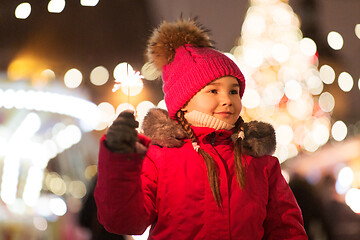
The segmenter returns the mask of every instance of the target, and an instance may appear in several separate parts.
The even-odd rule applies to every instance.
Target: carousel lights
[[[28,142],[35,133],[39,130],[41,123],[40,117],[34,113],[29,113],[20,124],[11,137],[8,143],[7,147],[7,151],[4,159],[3,166],[3,173],[1,185],[1,191],[0,195],[2,199],[6,204],[10,204],[14,202],[16,198],[18,178],[19,176],[20,161],[19,152],[19,146],[26,146]]]
[[[42,189],[43,175],[43,169],[34,166],[29,169],[26,182],[24,188],[23,196],[22,196],[24,201],[26,205],[30,206],[34,206],[37,202],[38,198],[39,198],[41,189]]]
[[[83,131],[90,131],[94,129],[98,123],[100,118],[100,112],[97,106],[93,103],[84,99],[72,96],[64,95],[58,93],[54,93],[41,91],[35,91],[31,90],[27,91],[21,90],[8,89],[4,91],[0,91],[0,107],[3,107],[7,109],[14,108],[32,110],[50,112],[70,116],[80,120],[80,125]]]

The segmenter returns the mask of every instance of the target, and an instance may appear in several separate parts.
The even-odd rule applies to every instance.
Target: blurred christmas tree
[[[246,122],[254,119],[269,122],[275,127],[277,136],[277,149],[275,154],[282,162],[297,155],[302,151],[314,152],[328,141],[330,130],[330,113],[334,106],[334,98],[329,93],[323,92],[323,85],[317,69],[318,62],[317,47],[314,41],[309,38],[304,38],[300,29],[300,21],[289,5],[287,1],[273,0],[251,0],[242,28],[241,36],[231,51],[244,74],[246,79],[246,88],[244,96],[242,116]]]

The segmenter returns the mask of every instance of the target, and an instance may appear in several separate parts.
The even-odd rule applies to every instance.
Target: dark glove
[[[140,125],[135,119],[134,115],[132,111],[122,111],[117,118],[109,128],[107,132],[105,142],[107,146],[110,150],[114,152],[125,153],[136,153],[136,142],[138,141],[137,132],[135,129]]]

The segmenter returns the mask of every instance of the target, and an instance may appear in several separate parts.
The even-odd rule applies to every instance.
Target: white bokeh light
[[[65,6],[65,0],[51,0],[48,4],[48,11],[51,13],[60,13],[64,10]]]
[[[52,200],[51,198],[49,205],[50,209],[55,215],[59,216],[63,216],[67,211],[67,206],[64,200],[60,198],[53,198]]]
[[[260,97],[259,93],[254,89],[250,88],[246,88],[244,94],[242,98],[242,103],[244,107],[249,108],[254,108],[260,105],[261,100]]]
[[[338,84],[341,89],[345,92],[349,92],[352,88],[354,84],[353,78],[352,77],[349,73],[345,72],[341,72],[338,78]]]
[[[355,213],[360,214],[360,189],[356,188],[352,188],[346,193],[345,197],[345,201],[346,203]]]
[[[292,128],[288,125],[280,125],[280,126],[276,128],[276,139],[279,144],[287,145],[288,144],[292,141],[293,137],[293,132]]]
[[[98,66],[91,71],[90,76],[90,82],[97,86],[103,85],[104,84],[108,81],[109,77],[109,73],[107,69],[106,68],[102,66]]]
[[[126,103],[121,103],[121,105],[120,103],[116,109],[116,113],[115,111],[116,116],[117,116],[122,112],[126,110],[129,110],[134,111],[135,114],[135,108],[132,104]]]
[[[273,58],[279,62],[280,63],[282,63],[288,60],[290,55],[290,52],[288,47],[282,44],[275,44],[272,49],[272,54]]]
[[[69,70],[65,73],[64,80],[65,85],[69,88],[77,88],[81,84],[83,77],[82,78],[82,73],[77,69],[74,68]]]
[[[285,94],[289,99],[293,100],[296,100],[300,98],[302,94],[302,88],[299,82],[295,80],[291,80],[286,82],[284,92],[285,90]]]
[[[333,68],[331,66],[327,65],[322,65],[319,70],[321,80],[326,84],[332,84],[334,82],[335,78],[335,72]]]
[[[335,104],[335,100],[333,96],[329,93],[328,92],[324,92],[320,95],[319,100],[319,105],[321,109],[325,112],[331,112],[334,108]]]
[[[300,42],[300,48],[303,54],[307,56],[314,56],[316,54],[317,48],[316,44],[312,39],[308,38],[303,38]]]
[[[350,189],[354,178],[354,174],[351,168],[347,166],[341,169],[338,174],[336,183],[335,188],[336,186],[336,190],[339,194],[343,194]]]
[[[360,24],[356,24],[355,27],[355,34],[360,40]]]
[[[344,44],[343,38],[338,32],[332,31],[328,34],[327,39],[328,43],[331,48],[335,50],[340,50],[343,46],[343,42]]]
[[[81,0],[80,2],[82,6],[96,6],[98,4],[99,0]]]
[[[333,137],[336,141],[340,141],[344,140],[347,135],[347,127],[343,121],[336,121],[333,125],[331,131]]]
[[[20,4],[16,7],[15,12],[15,17],[19,19],[24,19],[28,18],[31,12],[31,5],[29,3],[25,2]]]

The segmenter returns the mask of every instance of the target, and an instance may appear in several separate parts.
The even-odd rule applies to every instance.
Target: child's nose
[[[229,94],[223,94],[221,100],[222,105],[232,105],[232,101]]]

